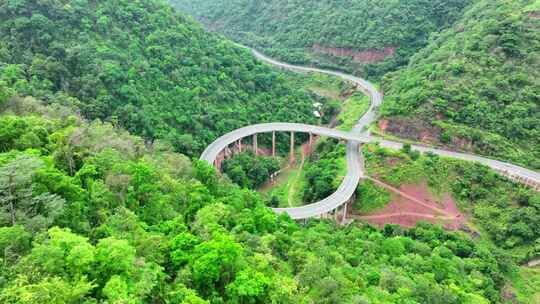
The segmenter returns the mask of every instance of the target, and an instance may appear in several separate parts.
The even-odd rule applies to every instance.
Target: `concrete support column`
[[[313,152],[312,151],[313,139],[313,135],[310,131],[309,136],[308,152],[309,153]]]
[[[336,223],[340,223],[338,221],[338,210],[339,206],[338,208],[334,209],[334,220]]]
[[[237,143],[239,153],[243,152],[242,151],[242,139],[239,139]]]
[[[347,211],[347,207],[348,203],[345,203],[343,207],[342,223],[344,224],[346,221]]]
[[[290,163],[293,164],[294,164],[295,160],[294,145],[294,132],[291,132],[290,141]]]
[[[253,137],[253,144],[254,154],[257,155],[258,155],[258,149],[257,138],[257,134],[254,134]]]
[[[215,166],[218,172],[221,172],[222,170],[223,153],[222,151],[217,157],[215,161]]]
[[[274,130],[272,133],[272,156],[275,157],[276,155],[276,133]]]

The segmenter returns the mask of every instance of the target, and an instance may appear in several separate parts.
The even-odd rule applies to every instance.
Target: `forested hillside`
[[[11,95],[38,97],[46,102],[76,106],[88,120],[98,118],[124,127],[147,140],[166,139],[179,151],[192,155],[198,153],[210,142],[225,132],[250,123],[265,121],[282,121],[313,122],[311,99],[290,87],[282,76],[256,61],[247,51],[205,31],[198,25],[160,0],[57,1],[21,0],[0,2],[0,103]]]
[[[380,126],[388,132],[416,140],[435,143],[442,143],[452,148],[472,151],[505,159],[534,168],[540,168],[540,3],[536,0],[483,0],[477,2],[454,27],[435,36],[430,45],[413,57],[408,67],[384,78],[383,86],[386,96],[381,112],[384,118]]]
[[[179,7],[189,12],[204,23],[209,29],[218,31],[233,39],[262,51],[269,55],[289,62],[302,64],[315,63],[320,66],[359,71],[365,76],[376,77],[407,63],[410,56],[426,45],[429,35],[453,24],[471,0],[400,0],[394,1],[362,0],[358,1],[336,0],[311,1],[307,0],[274,0],[266,1],[248,0],[226,1],[200,0],[169,0]]]
[[[263,303],[501,303],[500,290],[504,283],[504,276],[515,268],[503,252],[486,244],[479,244],[463,232],[446,232],[434,226],[422,225],[406,231],[390,226],[382,231],[356,224],[348,227],[338,227],[330,221],[312,221],[305,227],[284,216],[276,217],[257,193],[241,189],[222,178],[207,163],[193,162],[159,142],[145,146],[140,138],[132,136],[108,123],[83,121],[67,108],[46,106],[32,98],[11,98],[0,115],[0,302],[5,303]]]
[[[438,303],[445,304],[532,303],[539,294],[540,273],[532,268],[525,271],[514,264],[540,254],[540,196],[482,166],[404,151],[390,152],[373,145],[363,147],[369,174],[382,175],[394,186],[413,176],[424,178],[431,184],[450,188],[483,231],[450,231],[424,222],[410,229],[388,224],[380,230],[358,221],[342,227],[331,220],[311,219],[299,223],[266,207],[274,202],[251,189],[263,183],[268,174],[279,169],[278,160],[245,153],[222,164],[231,177],[218,173],[210,164],[189,158],[202,150],[210,140],[234,128],[256,121],[340,122],[345,131],[367,107],[367,101],[354,95],[342,106],[352,111],[334,117],[340,103],[328,98],[309,96],[294,80],[257,62],[248,52],[205,30],[160,0],[12,0],[0,2],[0,304],[69,303],[154,304],[224,304],[295,303],[394,304]],[[513,41],[519,41],[510,60],[519,68],[534,68],[537,57],[522,58],[526,49],[536,47],[536,6],[521,7],[500,0],[500,10],[486,2],[472,11],[480,16],[513,8],[522,13],[508,15],[523,21],[517,37],[491,52],[499,57]],[[341,167],[334,163],[343,158],[343,146],[328,140],[307,168],[306,200],[315,201],[330,192]],[[390,88],[391,102],[384,110],[392,126],[399,109],[395,91]],[[537,92],[531,78],[521,79],[526,88],[519,96],[524,104]],[[332,114],[316,120],[313,114],[314,100],[324,103],[319,110]],[[455,10],[448,10],[438,25],[449,24]],[[525,47],[520,34],[532,42]],[[421,10],[431,4],[427,1],[415,9]]]

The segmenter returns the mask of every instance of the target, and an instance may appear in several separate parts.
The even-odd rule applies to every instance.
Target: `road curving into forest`
[[[379,142],[382,147],[393,149],[402,149],[403,143],[375,138],[369,134],[368,127],[376,118],[376,110],[382,104],[383,96],[374,85],[361,78],[339,72],[308,67],[296,66],[274,60],[250,48],[257,59],[277,67],[292,71],[304,73],[315,72],[336,76],[353,83],[365,94],[370,97],[370,107],[353,128],[352,132],[348,132],[317,126],[294,123],[271,123],[251,125],[235,130],[224,135],[209,145],[201,155],[201,159],[213,164],[216,160],[221,151],[238,140],[251,135],[276,131],[280,132],[299,132],[308,133],[335,138],[347,141],[346,157],[347,161],[347,173],[338,189],[330,196],[318,202],[300,207],[286,208],[274,208],[275,213],[287,213],[292,219],[303,219],[320,216],[338,208],[349,201],[355,192],[360,179],[364,176],[364,161],[359,149],[361,143]],[[534,183],[540,186],[540,173],[508,163],[471,154],[456,152],[416,145],[412,145],[412,149],[422,152],[429,152],[439,155],[469,161],[478,162],[520,182]]]

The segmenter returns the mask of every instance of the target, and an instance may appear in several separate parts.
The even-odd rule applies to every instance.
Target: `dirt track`
[[[392,200],[383,209],[367,214],[357,214],[353,215],[354,218],[366,221],[378,226],[382,226],[385,224],[398,224],[407,227],[414,227],[418,221],[425,221],[440,224],[448,229],[455,230],[460,228],[465,222],[465,218],[459,211],[454,201],[449,194],[443,194],[440,199],[435,198],[433,194],[430,193],[426,184],[414,185],[403,185],[398,189],[387,185],[379,181],[373,180],[380,186],[382,186],[393,193]]]

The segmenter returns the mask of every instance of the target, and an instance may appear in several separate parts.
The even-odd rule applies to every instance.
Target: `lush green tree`
[[[22,226],[14,226],[10,227],[0,227],[0,252],[2,255],[2,260],[7,262],[12,263],[16,261],[21,257],[27,253],[31,247],[31,234],[25,230]]]
[[[228,236],[224,235],[217,235],[214,239],[201,243],[194,248],[192,257],[189,264],[193,272],[193,280],[198,289],[204,291],[204,294],[209,294],[214,290],[219,290],[223,288],[232,281],[240,267],[240,261],[242,254],[242,247]]]
[[[242,187],[246,187],[252,189],[257,189],[270,178],[270,175],[276,172],[280,169],[279,161],[275,158],[256,156],[250,152],[244,152],[236,155],[232,158],[223,162],[223,172],[234,182]]]
[[[201,241],[194,235],[188,232],[184,232],[177,235],[171,240],[170,247],[171,253],[170,251],[171,259],[172,263],[178,266],[180,266],[186,263],[191,259],[191,255],[192,251]]]
[[[65,200],[55,194],[45,193],[38,194],[34,191],[32,182],[37,171],[44,166],[43,162],[38,158],[26,155],[21,155],[6,164],[0,167],[0,201],[2,209],[0,213],[1,221],[4,225],[8,223],[12,225],[21,224],[27,226],[30,230],[35,231],[46,228],[52,224],[57,217],[61,214]]]
[[[329,196],[336,190],[340,183],[339,176],[342,168],[338,160],[346,154],[343,146],[339,146],[339,148],[335,149],[336,142],[332,141],[328,141],[318,146],[317,156],[313,158],[311,163],[306,166],[305,173],[307,184],[305,188],[303,197],[305,202],[315,202]]]
[[[56,304],[67,303],[80,303],[91,291],[93,287],[92,283],[84,281],[73,282],[69,282],[56,277],[46,279],[32,284],[32,279],[25,275],[21,275],[15,279],[11,286],[7,288],[0,293],[0,300],[4,303],[30,304],[39,302]]]
[[[209,302],[205,300],[198,296],[197,292],[193,290],[188,288],[182,284],[175,284],[167,293],[165,299],[165,303],[169,303],[171,304],[175,303],[198,304],[209,304]]]
[[[235,279],[231,284],[227,285],[227,294],[231,300],[231,303],[263,303],[267,297],[266,293],[269,285],[270,285],[270,279],[263,274],[252,269],[246,269],[239,272],[238,273]]]
[[[136,257],[136,249],[125,240],[120,240],[112,238],[107,238],[99,241],[96,246],[95,253],[96,268],[95,272],[96,278],[103,288],[102,291],[104,297],[114,302],[128,300],[128,299],[134,303],[141,303],[141,300],[148,296],[158,284],[162,276],[162,268],[152,262],[148,263],[143,259]]]

